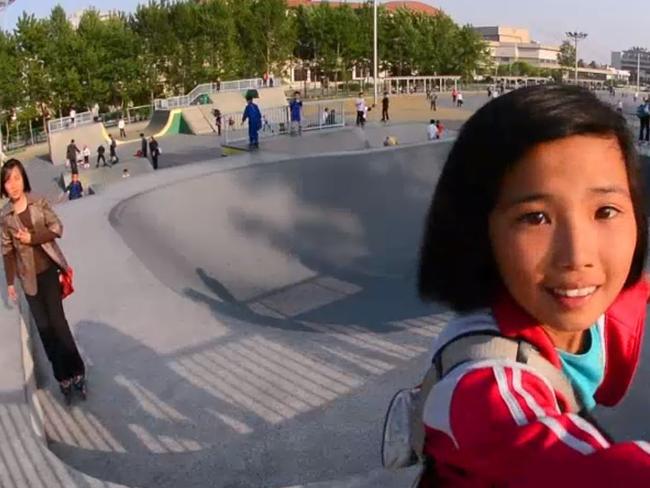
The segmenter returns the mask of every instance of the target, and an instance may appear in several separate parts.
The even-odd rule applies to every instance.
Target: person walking
[[[66,154],[67,164],[71,169],[72,173],[78,172],[77,159],[77,155],[81,152],[75,143],[73,138],[66,148]]]
[[[140,133],[141,143],[141,157],[146,158],[148,157],[148,145],[147,140],[144,134],[145,133]]]
[[[243,114],[242,125],[248,120],[249,147],[255,149],[259,148],[259,144],[258,133],[261,127],[262,121],[262,116],[258,106],[254,102],[252,97],[247,97],[247,104]]]
[[[116,149],[117,143],[112,134],[109,135],[110,141],[109,149],[110,153],[110,160],[111,166],[118,163],[119,161],[119,157],[117,156]]]
[[[648,144],[650,137],[650,105],[647,99],[637,108],[637,115],[640,121],[639,144]]]
[[[97,149],[97,159],[96,168],[99,168],[99,164],[101,160],[103,164],[103,166],[107,166],[111,167],[112,165],[107,163],[105,157],[105,148],[103,145],[99,145]]]
[[[119,121],[118,122],[118,126],[120,133],[120,137],[124,140],[127,136],[125,129],[125,121],[123,117],[120,117]]]
[[[213,115],[215,118],[215,125],[217,130],[218,136],[221,136],[222,126],[222,116],[221,111],[217,108],[216,107],[213,111]]]
[[[160,149],[158,141],[156,140],[154,136],[150,137],[149,145],[152,161],[152,165],[154,170],[158,170],[158,160],[160,153]]]
[[[73,108],[71,108],[69,112],[69,115],[70,123],[73,127],[75,126],[76,114],[76,110]]]
[[[436,93],[432,93],[430,101],[430,110],[435,111],[437,111],[437,106],[438,96]]]
[[[463,105],[464,101],[462,92],[459,91],[457,94],[457,107],[461,108]]]
[[[0,196],[10,199],[0,212],[1,244],[8,296],[14,303],[19,299],[15,284],[16,277],[20,280],[28,305],[47,356],[52,366],[54,375],[67,404],[71,403],[73,390],[86,397],[85,366],[78,350],[65,315],[62,302],[65,289],[61,283],[71,279],[72,271],[56,241],[62,234],[64,227],[46,199],[31,195],[31,187],[25,168],[19,160],[11,159],[0,169]]]
[[[365,125],[365,121],[366,103],[363,97],[364,93],[359,91],[359,95],[355,102],[355,106],[357,114],[356,121],[356,125],[363,128]]]
[[[289,105],[290,109],[291,131],[291,135],[295,135],[296,131],[300,136],[302,133],[301,118],[303,103],[300,97],[300,92],[295,90],[294,96]]]
[[[386,122],[390,120],[388,109],[389,111],[389,106],[390,100],[389,102],[388,92],[384,92],[384,95],[382,99],[382,122]]]

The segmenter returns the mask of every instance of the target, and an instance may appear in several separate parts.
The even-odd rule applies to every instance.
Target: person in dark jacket
[[[158,169],[158,158],[160,154],[160,150],[158,141],[153,136],[150,137],[149,147],[151,155],[153,168],[156,170]]]
[[[77,161],[77,155],[81,152],[75,143],[73,138],[70,143],[66,149],[66,158],[69,165],[72,173],[78,172]]]
[[[119,162],[119,158],[116,153],[116,149],[117,143],[112,134],[108,136],[110,137],[110,143],[109,147],[110,153],[110,159],[111,165],[117,164]]]
[[[384,95],[382,101],[382,122],[390,121],[389,120],[389,112],[388,114],[389,106],[389,101],[388,92],[384,92]]]
[[[46,354],[53,367],[54,375],[69,405],[73,390],[78,390],[85,398],[85,366],[77,347],[64,312],[60,274],[71,275],[71,270],[56,240],[62,236],[63,227],[58,217],[46,199],[32,196],[30,183],[24,167],[20,161],[11,158],[0,170],[0,197],[6,197],[9,201],[0,212],[0,223],[1,233],[0,248],[3,259],[8,297],[14,302],[19,300],[14,280],[19,279]]]
[[[148,146],[146,138],[143,132],[140,134],[141,142],[141,157],[146,158],[148,157]]]
[[[101,160],[103,164],[103,166],[107,166],[111,167],[112,165],[108,163],[107,162],[105,158],[105,148],[103,145],[99,145],[97,149],[97,159],[96,168],[99,168],[99,164]]]

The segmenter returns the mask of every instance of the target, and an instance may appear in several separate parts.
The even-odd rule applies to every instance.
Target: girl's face
[[[586,135],[571,137],[538,145],[505,176],[495,208],[489,218],[489,231],[494,256],[504,284],[516,301],[543,325],[553,339],[567,333],[572,334],[588,329],[613,302],[623,286],[629,273],[637,239],[636,224],[623,155],[616,139]]]
[[[4,183],[4,188],[10,199],[14,201],[19,200],[23,196],[24,192],[24,182],[21,173],[18,168],[13,168],[9,173],[7,180]]]

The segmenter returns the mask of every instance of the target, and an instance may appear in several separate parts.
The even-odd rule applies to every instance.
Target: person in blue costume
[[[247,99],[247,104],[243,114],[242,125],[248,119],[249,145],[252,148],[259,148],[258,132],[262,125],[262,116],[258,106],[254,102],[252,96]]]

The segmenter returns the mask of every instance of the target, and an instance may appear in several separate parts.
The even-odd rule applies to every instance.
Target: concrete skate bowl
[[[438,176],[449,147],[449,143],[434,143],[394,149],[303,158],[247,167],[183,181],[136,196],[118,205],[111,214],[111,221],[128,245],[151,272],[171,289],[192,299],[208,301],[218,314],[236,320],[265,327],[318,332],[320,323],[351,324],[370,328],[375,332],[390,332],[393,321],[419,315],[426,309],[415,296],[415,274],[422,224]]]

